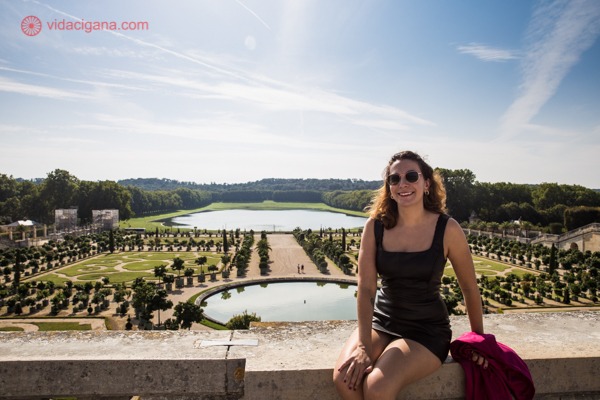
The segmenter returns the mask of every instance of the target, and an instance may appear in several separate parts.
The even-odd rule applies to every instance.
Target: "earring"
[[[425,195],[428,196],[429,196],[429,191],[427,188],[425,191]]]

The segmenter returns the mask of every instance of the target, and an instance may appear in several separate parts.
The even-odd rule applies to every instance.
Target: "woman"
[[[439,175],[418,155],[408,150],[393,155],[384,172],[384,183],[371,205],[370,216],[363,231],[358,262],[358,290],[357,303],[358,327],[345,344],[334,369],[334,380],[338,393],[345,399],[395,399],[398,393],[409,384],[434,372],[440,367],[448,355],[451,333],[447,310],[439,292],[444,267],[448,258],[451,262],[463,293],[472,331],[483,334],[482,306],[471,254],[462,229],[456,221],[445,214],[445,191]],[[485,367],[488,362],[475,352],[473,361]],[[382,278],[381,289],[377,292],[377,274]]]

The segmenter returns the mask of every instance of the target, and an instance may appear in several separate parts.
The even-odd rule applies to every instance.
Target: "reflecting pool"
[[[249,210],[234,209],[230,210],[209,211],[183,215],[164,221],[164,225],[192,229],[196,227],[200,229],[216,230],[223,229],[235,229],[261,231],[291,231],[297,228],[317,230],[321,228],[353,228],[362,227],[366,221],[366,218],[325,211],[300,209],[296,210]]]
[[[227,323],[232,316],[243,314],[244,310],[250,314],[255,313],[264,322],[287,321],[346,320],[356,320],[356,285],[346,284],[302,281],[304,282],[283,282],[255,284],[233,288],[223,292],[219,292],[207,298],[203,306],[204,314],[222,323]]]

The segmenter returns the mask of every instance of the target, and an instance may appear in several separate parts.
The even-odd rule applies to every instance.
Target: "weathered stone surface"
[[[140,395],[142,400],[201,399],[337,399],[331,380],[334,363],[343,344],[356,326],[356,321],[322,321],[299,323],[258,323],[250,331],[70,332],[5,332],[0,334],[0,399],[31,399],[63,395],[77,396],[81,399],[94,398],[126,398],[132,395]],[[600,399],[600,391],[600,312],[567,312],[486,315],[484,319],[486,331],[495,335],[497,340],[513,348],[529,365],[537,390],[536,399]],[[464,398],[464,375],[460,366],[449,359],[436,373],[408,387],[398,398],[451,400]],[[200,346],[202,341],[238,342],[256,338],[258,346]],[[469,330],[467,317],[452,317],[454,338]]]

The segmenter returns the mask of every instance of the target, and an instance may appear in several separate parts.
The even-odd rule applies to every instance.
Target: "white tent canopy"
[[[31,226],[40,225],[40,224],[34,221],[30,220],[21,220],[17,221],[7,225],[8,227],[27,226]]]

